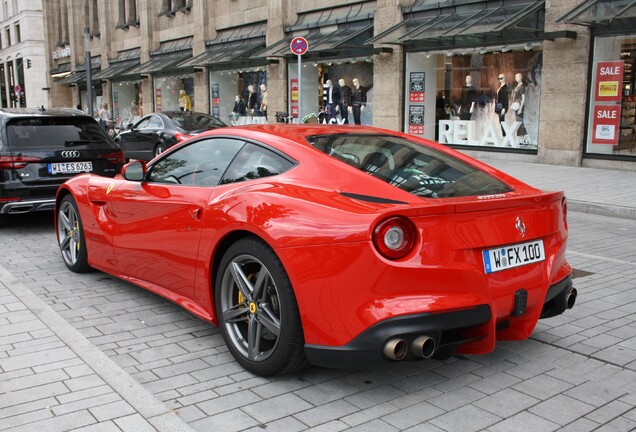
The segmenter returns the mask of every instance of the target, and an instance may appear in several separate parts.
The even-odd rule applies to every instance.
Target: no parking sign
[[[307,40],[303,37],[294,37],[290,43],[290,49],[292,53],[298,55],[298,122],[300,122],[302,118],[301,111],[302,106],[301,104],[302,100],[301,93],[302,84],[301,73],[302,70],[301,65],[301,59],[302,55],[308,51],[308,44]]]

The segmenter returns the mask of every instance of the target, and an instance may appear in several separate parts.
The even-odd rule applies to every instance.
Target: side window
[[[243,141],[224,138],[209,138],[195,142],[168,154],[151,167],[148,179],[153,182],[179,184],[191,186],[216,186],[230,163],[245,144]]]
[[[161,119],[157,116],[152,115],[150,118],[147,128],[158,129],[163,127],[163,123]]]
[[[147,117],[147,118],[140,120],[135,127],[137,129],[144,129],[149,128],[151,117]]]
[[[247,143],[241,150],[229,167],[220,184],[225,184],[266,177],[280,174],[290,169],[294,164],[281,156],[267,149],[251,143]]]

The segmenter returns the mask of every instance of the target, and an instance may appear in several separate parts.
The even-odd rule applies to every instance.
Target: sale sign
[[[624,61],[609,61],[607,62],[598,62],[596,70],[596,74],[597,90],[595,96],[595,101],[620,101],[624,69]]]
[[[594,106],[594,114],[592,136],[592,143],[597,144],[606,144],[617,145],[619,138],[619,131],[621,107],[618,105],[599,106]]]

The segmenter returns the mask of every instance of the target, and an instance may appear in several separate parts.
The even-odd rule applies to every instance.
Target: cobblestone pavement
[[[493,354],[478,356],[458,356],[449,360],[401,364],[381,370],[359,371],[313,368],[291,376],[264,379],[244,371],[229,354],[217,329],[189,315],[173,304],[132,285],[99,272],[80,275],[69,273],[59,256],[50,220],[32,216],[0,230],[0,331],[0,430],[53,432],[70,430],[101,431],[189,430],[204,431],[476,431],[623,431],[636,430],[636,293],[634,286],[636,271],[635,220],[570,212],[569,260],[578,273],[574,283],[580,293],[575,308],[558,317],[541,321],[529,341],[499,343]]]

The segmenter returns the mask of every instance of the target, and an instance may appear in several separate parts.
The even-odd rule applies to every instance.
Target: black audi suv
[[[67,179],[80,173],[91,172],[112,177],[119,173],[124,161],[124,156],[121,149],[93,118],[77,110],[60,108],[55,109],[4,108],[0,110],[0,223],[4,222],[12,215],[40,211],[53,210],[56,192],[59,185]]]

